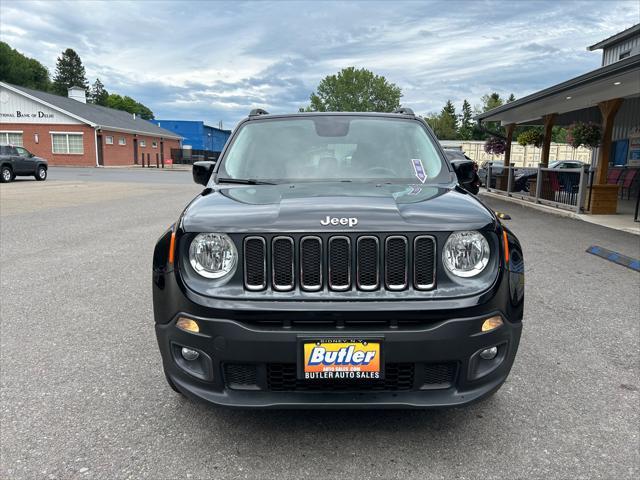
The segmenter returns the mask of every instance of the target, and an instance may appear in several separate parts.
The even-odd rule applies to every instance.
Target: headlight
[[[234,244],[226,234],[216,233],[203,233],[196,236],[191,243],[189,250],[189,255],[190,263],[194,270],[203,277],[217,279],[225,276],[232,272],[236,266],[238,254]]]
[[[477,275],[482,272],[488,263],[490,254],[489,244],[484,236],[476,231],[464,231],[452,233],[449,237],[444,245],[443,254],[443,262],[446,268],[455,275],[461,277],[471,277]]]

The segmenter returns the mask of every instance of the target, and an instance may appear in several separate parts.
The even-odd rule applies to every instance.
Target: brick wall
[[[102,137],[104,166],[111,166],[134,165],[134,137],[137,141],[138,165],[149,162],[152,166],[156,166],[156,159],[160,164],[162,160],[160,155],[161,147],[161,142],[160,137],[156,137],[145,135],[137,135],[119,132],[102,130]],[[164,155],[165,159],[170,157],[170,148],[179,148],[180,144],[178,140],[165,140],[161,141],[164,143]],[[113,137],[113,144],[107,144],[107,137]],[[124,139],[125,145],[119,145],[120,139]],[[153,142],[156,142],[156,148],[153,147]]]
[[[96,166],[95,132],[93,128],[86,125],[54,124],[28,124],[6,123],[0,124],[0,131],[22,131],[23,146],[32,153],[45,159],[53,166]],[[151,165],[156,166],[156,159],[161,163],[160,150],[160,137],[108,131],[102,131],[103,159],[104,166],[113,166],[134,165],[134,136],[138,141],[138,164],[142,164],[144,156],[145,166],[148,161]],[[83,154],[60,154],[52,152],[52,143],[51,132],[78,132],[83,134]],[[170,158],[170,148],[180,148],[180,141],[164,139],[164,159]],[[113,136],[113,144],[109,145],[106,142],[107,136]],[[119,145],[119,138],[125,138],[125,145]],[[152,146],[156,142],[156,149]],[[142,142],[146,143],[144,148]],[[36,134],[38,139],[36,144]]]
[[[23,146],[32,153],[47,160],[50,165],[65,165],[96,166],[95,153],[95,144],[94,129],[86,125],[52,124],[48,124],[4,123],[0,124],[0,130],[5,131],[23,131]],[[83,148],[84,152],[81,154],[57,154],[52,153],[52,140],[50,132],[76,132],[83,133]],[[36,134],[38,141],[36,144]]]

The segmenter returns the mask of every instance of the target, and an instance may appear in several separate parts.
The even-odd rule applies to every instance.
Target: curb
[[[549,206],[535,203],[491,192],[481,191],[479,195],[504,201],[513,203],[547,213],[566,218],[570,218],[612,229],[640,236],[640,224],[636,227],[629,228],[627,227],[621,227],[600,223],[602,222],[597,221],[598,215],[579,214],[566,210],[559,209]]]

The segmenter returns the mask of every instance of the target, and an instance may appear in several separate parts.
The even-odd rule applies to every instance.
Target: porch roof
[[[604,101],[616,98],[626,98],[640,96],[640,54],[627,58],[576,77],[478,115],[474,118],[480,122],[493,121],[500,121],[502,125],[515,124],[540,124],[543,116],[552,113],[559,114],[555,124],[567,124],[579,117],[583,118],[598,115],[597,104]]]

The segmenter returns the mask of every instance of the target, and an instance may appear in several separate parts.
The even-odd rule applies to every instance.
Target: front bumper
[[[521,333],[521,322],[513,323],[505,319],[503,326],[491,332],[481,333],[480,328],[486,316],[472,318],[458,318],[437,322],[428,326],[406,330],[365,330],[342,332],[322,330],[277,330],[252,327],[231,320],[197,318],[200,334],[189,333],[176,328],[175,321],[155,327],[167,377],[180,391],[191,397],[221,405],[241,407],[375,407],[387,408],[400,407],[451,407],[470,403],[493,393],[505,380],[514,361]],[[351,338],[381,338],[385,365],[411,365],[411,376],[404,379],[401,390],[378,391],[354,386],[345,391],[301,391],[290,383],[290,390],[281,383],[273,385],[272,365],[295,365],[299,355],[300,338],[324,338],[328,337]],[[203,370],[205,375],[188,373],[179,351],[183,346],[200,350],[200,358],[211,364]],[[251,366],[252,377],[247,385],[230,384],[228,365]],[[453,369],[449,377],[435,383],[429,383],[434,366],[450,365]],[[479,351],[493,346],[498,346],[498,354],[493,361],[479,359]]]
[[[206,308],[184,289],[172,271],[154,279],[154,305],[157,338],[167,379],[179,390],[190,397],[221,405],[241,407],[411,408],[433,408],[459,406],[473,402],[491,394],[506,380],[515,358],[522,330],[524,275],[502,269],[493,286],[483,294],[458,300],[426,301],[407,309],[408,302],[386,302],[387,309],[364,302],[351,302],[341,310],[320,311],[317,305],[291,306],[287,309],[266,309],[257,304],[241,303],[247,310]],[[388,380],[377,385],[355,384],[343,389],[308,388],[304,381],[296,381],[295,372],[303,339],[345,338],[356,339],[381,339]],[[197,349],[204,366],[197,372],[190,371],[179,353],[182,347]],[[196,320],[201,330],[196,334],[177,329],[176,322],[180,316]],[[502,316],[503,325],[492,331],[481,333],[482,321],[494,315]],[[479,351],[498,346],[496,360],[479,360]],[[333,382],[326,379],[324,387]]]

